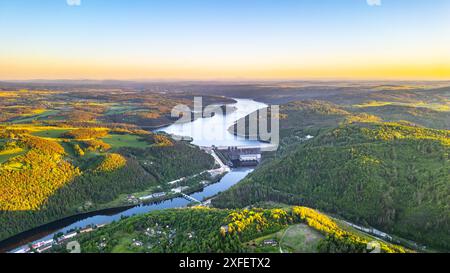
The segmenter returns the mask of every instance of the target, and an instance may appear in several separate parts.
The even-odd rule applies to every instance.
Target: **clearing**
[[[105,142],[110,145],[115,149],[122,148],[122,147],[141,148],[145,148],[150,146],[150,144],[140,137],[140,136],[127,134],[123,135],[117,134],[111,134],[101,139]]]

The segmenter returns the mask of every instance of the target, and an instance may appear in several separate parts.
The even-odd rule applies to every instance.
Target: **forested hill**
[[[450,168],[450,130],[436,130],[395,123],[376,122],[352,123],[345,122],[334,129],[323,131],[312,140],[293,146],[292,151],[281,156],[263,165],[242,182],[213,200],[213,206],[230,208],[243,207],[262,201],[273,201],[291,204],[309,206],[340,215],[347,219],[360,223],[370,225],[388,232],[439,248],[450,249]]]

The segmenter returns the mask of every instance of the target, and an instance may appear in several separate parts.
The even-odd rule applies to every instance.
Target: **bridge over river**
[[[180,193],[183,198],[187,199],[187,200],[192,202],[199,203],[201,204],[202,202],[193,197],[188,195],[184,193]]]

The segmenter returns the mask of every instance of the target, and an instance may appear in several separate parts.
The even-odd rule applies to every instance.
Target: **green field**
[[[284,252],[305,253],[310,253],[317,252],[317,248],[320,240],[324,238],[320,233],[304,224],[300,224],[289,227],[284,233],[280,241],[281,248]]]
[[[21,149],[20,148],[16,149],[7,151],[0,152],[0,164],[1,164],[7,161],[11,158],[21,155],[27,152],[27,150],[25,149]]]
[[[9,160],[11,158],[22,154],[25,152],[18,152],[20,153],[8,154],[0,154],[0,164],[1,164]]]
[[[126,106],[120,105],[121,106],[117,105],[119,106],[111,106],[106,113],[106,115],[110,115],[123,114],[129,111],[135,111],[140,109],[140,107],[129,105],[124,105]]]
[[[133,249],[135,250],[138,248],[133,248],[132,245],[133,241],[132,240],[133,234],[131,234],[120,232],[117,237],[120,238],[119,243],[110,251],[113,253],[134,253]]]
[[[325,237],[320,233],[304,224],[299,224],[297,225],[293,225],[286,228],[275,233],[264,236],[251,241],[245,244],[251,252],[260,253],[316,253],[317,251],[319,242]],[[273,240],[278,243],[275,245],[265,245],[264,242],[269,240]]]
[[[149,146],[149,144],[139,136],[135,135],[126,134],[124,135],[115,134],[111,134],[101,139],[105,142],[110,145],[115,149],[122,148],[122,147],[141,148],[145,148]]]
[[[74,150],[72,145],[69,143],[63,143],[65,142],[61,143],[61,144],[63,147],[67,155],[68,155],[74,158],[77,156]]]

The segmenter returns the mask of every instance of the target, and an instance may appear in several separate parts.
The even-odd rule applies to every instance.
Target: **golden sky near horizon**
[[[46,1],[38,3],[22,0],[0,0],[0,31],[2,38],[0,45],[0,80],[59,79],[289,79],[450,80],[450,1],[441,0],[431,1],[409,0],[383,1],[377,6],[369,5],[365,0],[341,1],[326,1],[282,0],[274,2],[266,0],[254,1],[229,0],[210,3],[186,0],[148,1],[82,1],[80,6],[69,6],[63,1]]]
[[[114,59],[98,61],[94,60],[90,61],[76,60],[35,59],[27,58],[0,59],[0,78],[12,80],[37,79],[82,79],[86,78],[95,79],[233,79],[353,79],[428,80],[450,80],[450,62],[436,61],[417,63],[385,63],[368,60],[367,63],[354,61],[354,63],[349,62],[336,63],[323,61],[319,63],[312,61],[304,64],[284,63],[237,64],[207,63],[190,63],[186,62],[182,65],[161,62],[156,63],[142,61],[133,63],[121,61],[116,63]]]

